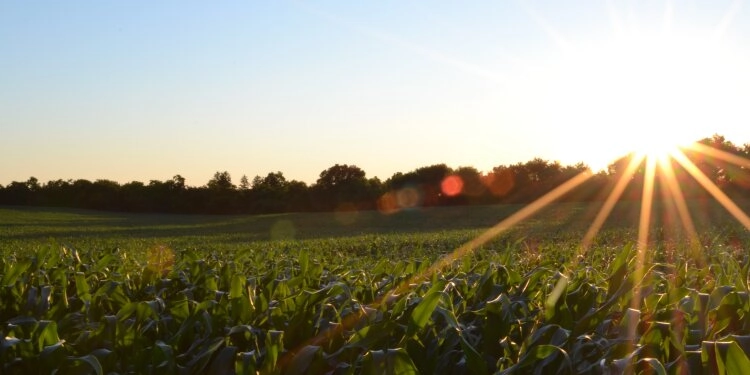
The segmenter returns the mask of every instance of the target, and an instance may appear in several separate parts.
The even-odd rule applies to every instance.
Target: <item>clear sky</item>
[[[687,142],[720,132],[738,145],[750,142],[750,6],[742,1],[299,1],[23,1],[0,1],[0,185],[34,176],[43,182],[53,179],[104,178],[122,182],[164,180],[181,173],[193,187],[205,184],[216,171],[229,171],[237,183],[244,173],[250,178],[279,170],[288,178],[313,183],[321,171],[337,163],[353,164],[380,178],[441,162],[453,167],[468,165],[484,170],[540,157],[568,164],[583,161],[597,169],[648,139]]]

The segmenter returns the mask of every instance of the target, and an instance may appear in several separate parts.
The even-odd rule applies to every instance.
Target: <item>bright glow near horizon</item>
[[[590,149],[581,151],[581,158],[595,168],[603,168],[614,159],[631,151],[654,154],[662,154],[710,135],[706,133],[712,124],[738,124],[738,120],[747,118],[746,109],[739,101],[749,99],[749,75],[741,63],[740,57],[722,48],[714,38],[683,38],[664,32],[656,35],[627,35],[583,48],[572,48],[558,70],[548,80],[549,95],[542,107],[551,108],[545,121],[558,123],[566,127],[591,130],[585,135],[592,144],[602,143],[605,148],[595,151]],[[607,129],[608,136],[600,132],[601,127]]]
[[[371,176],[386,177],[438,162],[454,166],[473,165],[482,171],[539,157],[568,164],[584,161],[597,171],[622,154],[683,144],[718,132],[737,144],[750,143],[750,75],[745,68],[749,65],[750,13],[739,0],[686,5],[670,1],[649,3],[522,1],[467,5],[450,2],[368,4],[328,1],[316,3],[230,3],[210,6],[199,3],[122,3],[72,2],[31,5],[21,2],[0,4],[0,83],[0,131],[0,185],[34,176],[44,181],[60,178],[107,178],[122,182],[170,179],[175,173],[185,176],[189,185],[202,185],[217,171],[229,170],[235,180],[281,170],[287,178],[314,182],[319,172],[336,163],[357,164]]]

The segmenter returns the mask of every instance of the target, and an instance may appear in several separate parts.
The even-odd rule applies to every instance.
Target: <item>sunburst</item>
[[[553,74],[544,76],[542,85],[551,101],[545,102],[550,124],[565,127],[577,122],[590,130],[579,136],[591,144],[603,142],[618,145],[605,150],[599,149],[592,164],[601,164],[623,154],[630,153],[625,165],[582,238],[578,253],[571,263],[588,252],[613,209],[637,173],[644,174],[637,235],[634,280],[644,278],[646,254],[650,251],[650,232],[656,183],[663,185],[661,198],[669,204],[683,229],[694,260],[699,266],[703,261],[698,233],[675,169],[692,178],[746,228],[750,230],[750,217],[686,155],[686,151],[720,160],[750,170],[750,160],[698,143],[688,143],[701,136],[709,120],[721,120],[733,114],[716,115],[710,104],[722,100],[715,97],[720,91],[732,96],[736,89],[728,86],[739,73],[733,61],[721,59],[724,55],[719,43],[736,10],[734,6],[726,12],[719,26],[703,39],[678,38],[670,28],[671,8],[666,6],[664,31],[656,36],[645,35],[637,30],[620,30],[617,40],[604,40],[605,47],[577,49],[532,10],[532,15],[568,57]],[[405,292],[418,280],[440,271],[452,263],[486,244],[500,234],[537,213],[554,201],[584,184],[593,174],[589,170],[574,177],[463,245],[422,273],[404,281],[372,304],[376,307]],[[350,328],[364,317],[362,313],[350,315],[332,330],[339,331]],[[333,332],[324,332],[307,343],[318,344],[333,336]],[[639,310],[641,301],[639,289],[635,287],[631,308]],[[603,141],[601,127],[609,127],[610,141]],[[694,73],[712,71],[713,75],[710,79]],[[464,71],[466,63],[458,67]]]

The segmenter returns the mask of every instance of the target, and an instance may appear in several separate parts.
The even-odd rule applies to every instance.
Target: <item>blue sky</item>
[[[685,141],[720,133],[739,144],[750,142],[748,103],[750,78],[744,67],[749,66],[750,10],[742,1],[570,1],[498,1],[494,2],[414,1],[345,2],[341,1],[146,2],[0,1],[0,160],[0,185],[34,176],[42,180],[76,178],[149,181],[182,174],[190,185],[204,185],[215,171],[228,170],[237,182],[241,175],[256,176],[279,170],[288,178],[314,182],[320,171],[336,163],[355,164],[381,179],[430,164],[471,165],[486,171],[497,165],[527,161],[536,156],[565,163],[586,162],[597,168],[648,138]]]

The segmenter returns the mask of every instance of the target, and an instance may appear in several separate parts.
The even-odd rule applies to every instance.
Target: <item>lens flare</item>
[[[357,220],[359,216],[359,211],[357,207],[353,204],[349,203],[341,203],[336,209],[334,213],[335,218],[340,224],[345,225],[349,225],[354,224]]]
[[[163,276],[167,274],[171,271],[174,264],[174,252],[168,247],[164,245],[160,245],[150,248],[147,252],[147,267],[152,271]]]
[[[285,219],[277,221],[272,225],[269,233],[272,240],[290,240],[295,238],[296,234],[296,228],[293,222]]]
[[[483,178],[482,182],[490,193],[499,197],[507,195],[511,191],[515,184],[515,179],[512,171],[508,167],[494,170]]]
[[[451,197],[459,195],[463,191],[464,183],[460,176],[454,175],[450,175],[444,179],[441,183],[441,190],[444,195]]]
[[[387,192],[380,197],[377,202],[377,208],[380,213],[388,215],[398,212],[400,208],[398,204],[397,195],[393,192]]]
[[[406,209],[413,208],[417,207],[421,205],[422,198],[422,194],[417,188],[411,187],[405,187],[407,188],[400,189],[397,193],[397,201],[400,207]]]

